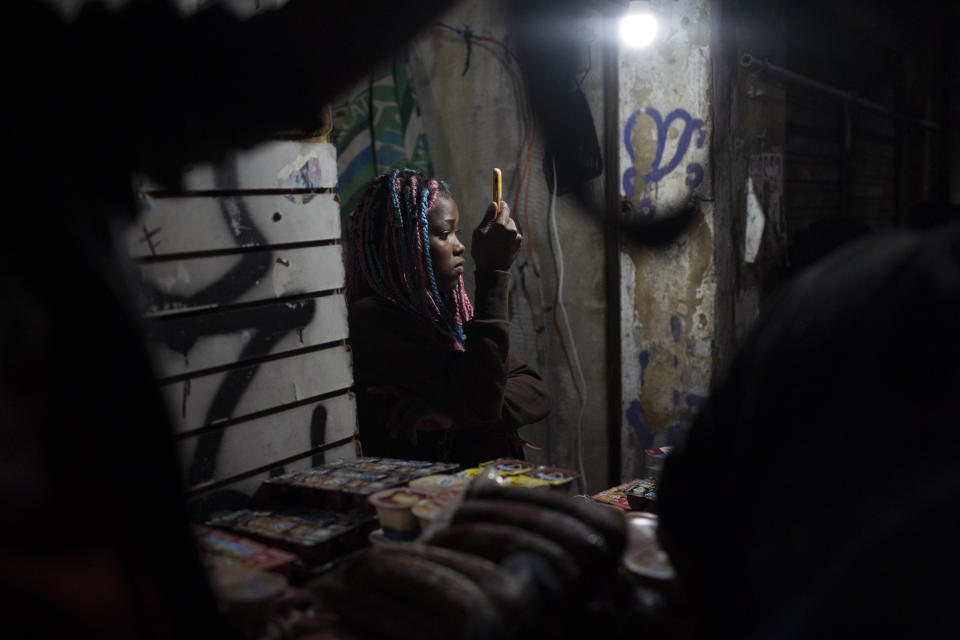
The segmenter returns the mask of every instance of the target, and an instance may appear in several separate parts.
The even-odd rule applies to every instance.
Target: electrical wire
[[[549,213],[549,222],[553,244],[557,275],[556,302],[555,308],[559,310],[563,318],[570,349],[569,353],[576,372],[575,381],[580,384],[578,389],[581,399],[581,403],[577,426],[577,463],[580,476],[580,488],[582,493],[588,493],[588,484],[583,461],[583,419],[587,398],[587,387],[565,305],[563,301],[563,288],[564,268],[563,255],[556,220],[556,207],[557,185],[555,158],[551,156],[551,161],[553,173],[553,185]]]
[[[529,262],[534,270],[535,275],[539,278],[540,273],[532,252],[532,236],[529,235],[529,214],[528,201],[530,181],[530,170],[532,151],[536,128],[535,122],[531,122],[530,131],[528,138],[526,160],[520,183],[518,185],[515,202],[518,209],[522,211],[524,219],[524,231],[527,241],[527,250]],[[524,199],[522,208],[520,207],[519,198],[520,188],[525,178],[526,186],[524,192]]]
[[[532,250],[532,236],[530,230],[529,211],[527,207],[530,179],[531,158],[536,132],[536,125],[529,97],[523,90],[524,84],[522,78],[516,74],[522,73],[522,67],[518,56],[506,43],[493,37],[475,34],[466,27],[459,29],[441,22],[435,22],[436,26],[452,31],[467,42],[489,43],[499,47],[516,66],[516,70],[505,60],[497,58],[504,68],[515,80],[523,117],[526,124],[525,143],[525,161],[523,150],[517,166],[523,165],[517,184],[513,201],[514,210],[521,227],[521,231],[526,240],[528,260],[534,270],[535,275],[539,278],[540,274]],[[524,201],[521,207],[520,194],[524,191]]]
[[[539,268],[534,258],[532,250],[533,244],[532,240],[528,202],[529,187],[531,180],[531,167],[532,153],[536,135],[536,123],[528,96],[523,90],[523,79],[516,74],[521,72],[519,59],[513,51],[502,41],[484,36],[472,36],[475,41],[492,43],[500,47],[513,61],[517,67],[516,71],[501,60],[506,71],[514,77],[520,98],[526,129],[525,142],[525,158],[517,185],[513,202],[517,217],[521,224],[522,232],[526,238],[528,260],[534,270],[535,275],[539,277]],[[519,199],[522,190],[524,197],[522,207]]]

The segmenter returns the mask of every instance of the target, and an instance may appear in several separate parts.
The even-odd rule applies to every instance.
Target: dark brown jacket
[[[349,308],[350,340],[353,350],[360,436],[364,455],[450,461],[465,467],[498,457],[518,457],[523,454],[515,430],[549,415],[551,404],[545,383],[534,370],[510,353],[509,344],[508,294],[511,275],[504,271],[476,272],[475,316],[464,328],[467,336],[466,351],[455,351],[449,339],[427,320],[410,314],[382,298],[372,296],[356,299]],[[419,431],[416,445],[388,433],[387,424],[391,410],[399,400],[396,396],[370,393],[371,388],[390,386],[424,401],[425,405],[453,416],[453,427],[447,431]]]

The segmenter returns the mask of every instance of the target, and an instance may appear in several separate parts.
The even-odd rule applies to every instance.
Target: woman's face
[[[458,206],[452,198],[446,195],[439,195],[428,213],[428,229],[430,244],[430,255],[438,288],[442,291],[452,291],[456,287],[463,272],[465,261],[464,255],[466,249],[456,236],[459,229],[459,213]]]

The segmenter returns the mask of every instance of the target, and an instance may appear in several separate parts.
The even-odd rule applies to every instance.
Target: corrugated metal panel
[[[787,114],[784,198],[788,235],[793,234],[820,219],[843,216],[859,220],[875,230],[895,224],[897,200],[896,124],[889,118],[847,105],[831,96],[819,94],[798,86],[789,86],[787,93]]]
[[[858,111],[852,121],[852,141],[848,169],[848,181],[849,205],[851,216],[864,221],[872,228],[880,229],[892,226],[896,222],[898,189],[897,162],[897,132],[894,120],[873,113]]]
[[[788,87],[784,192],[784,208],[788,237],[821,217],[841,214],[843,207],[842,199],[843,161],[843,131],[842,110],[836,101],[823,100],[816,96],[812,96],[792,87]]]
[[[222,164],[187,167],[181,189],[173,193],[145,180],[138,182],[142,214],[127,236],[127,247],[140,268],[140,297],[161,386],[173,416],[189,492],[197,498],[224,488],[249,494],[269,472],[317,463],[327,450],[349,457],[355,454],[351,442],[356,430],[356,406],[350,388],[353,382],[346,313],[339,206],[330,189],[336,185],[336,148],[324,142],[274,141],[229,156]]]

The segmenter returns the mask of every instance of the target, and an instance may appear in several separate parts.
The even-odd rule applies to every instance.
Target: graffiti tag
[[[189,316],[156,321],[149,329],[149,337],[186,356],[198,341],[207,337],[252,329],[254,333],[238,357],[239,361],[261,358],[269,353],[277,342],[291,332],[300,331],[310,323],[315,313],[315,300],[309,299],[289,303],[281,315],[274,309],[249,308],[236,310],[228,315]],[[192,305],[201,306],[226,304],[239,298],[269,272],[273,259],[268,252],[251,252],[242,255],[226,273],[207,287],[190,296],[168,294],[151,282],[143,282],[144,294],[148,305],[163,308]],[[204,423],[210,425],[230,418],[250,384],[259,366],[230,370],[211,400]],[[254,222],[241,197],[221,199],[221,212],[224,222],[233,232],[238,246],[264,245],[267,241]],[[210,480],[214,475],[223,432],[218,430],[200,434],[188,472],[187,483],[192,486]],[[217,170],[214,183],[218,189],[236,190],[238,182],[235,166]],[[315,414],[311,429],[311,446],[321,445],[325,430],[326,414]],[[189,379],[184,384],[184,404],[189,393]]]
[[[656,212],[655,201],[659,182],[679,167],[685,158],[696,133],[695,148],[702,148],[706,138],[706,132],[703,128],[703,120],[692,116],[685,110],[677,108],[663,117],[655,107],[648,107],[644,110],[635,111],[628,119],[624,129],[624,143],[632,163],[636,165],[636,152],[633,146],[632,137],[639,116],[646,115],[652,119],[656,128],[656,152],[649,171],[642,176],[643,184],[643,193],[637,207],[640,218],[651,218]],[[692,188],[699,186],[704,179],[704,168],[700,163],[690,162],[685,166],[686,176],[683,182]],[[668,161],[664,162],[664,155],[669,131],[675,122],[679,122],[682,128],[677,143],[676,149]],[[637,176],[636,166],[631,166],[624,171],[622,178],[623,189],[628,199],[635,195],[634,182]]]

